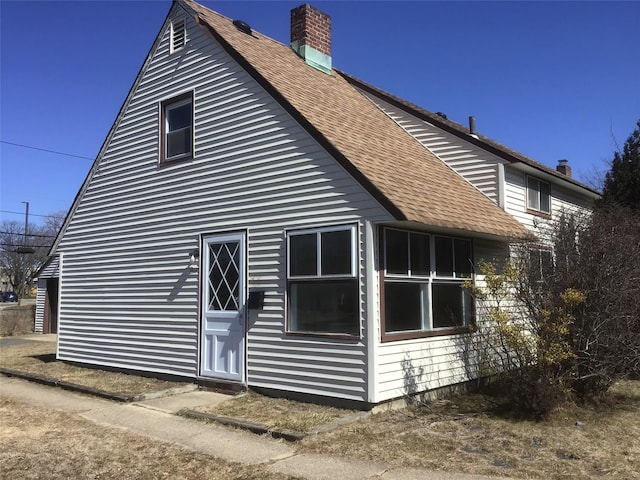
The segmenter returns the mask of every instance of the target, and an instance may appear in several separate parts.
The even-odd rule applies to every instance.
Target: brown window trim
[[[381,340],[384,343],[395,341],[416,339],[433,337],[446,336],[471,333],[477,330],[475,323],[472,323],[466,326],[445,328],[433,330],[408,332],[388,333],[384,332],[384,328],[382,329]]]
[[[300,332],[290,331],[286,330],[285,335],[288,337],[296,337],[315,338],[336,340],[340,340],[361,341],[361,335],[341,334],[324,333],[304,332]]]
[[[291,279],[288,276],[290,259],[289,258],[288,246],[286,246],[286,268],[287,276],[285,288],[285,336],[290,337],[313,338],[329,340],[336,340],[359,341],[362,339],[362,315],[361,300],[358,301],[358,324],[360,333],[356,334],[306,331],[298,331],[290,329],[290,316],[291,312],[290,299],[289,295],[291,282],[310,280],[319,280],[324,278],[326,280],[356,280],[358,293],[362,287],[362,280],[358,270],[358,263],[357,258],[355,267],[354,276],[334,277],[329,278],[320,276],[303,278],[299,277]],[[322,226],[287,230],[284,236],[288,236],[290,232],[294,232],[303,230],[316,231],[336,227],[347,229],[355,228],[355,249],[353,253],[357,256],[360,233],[360,227],[357,223],[349,222],[345,223],[333,224]]]
[[[469,324],[464,326],[427,330],[403,332],[391,333],[387,333],[385,329],[385,304],[384,283],[385,279],[384,270],[384,243],[382,240],[383,236],[379,233],[378,252],[378,259],[379,265],[378,269],[379,281],[379,307],[380,329],[380,341],[384,343],[407,340],[471,333],[477,331],[476,318],[476,306],[475,299],[472,304],[471,320]],[[475,276],[473,273],[471,279],[475,281]],[[386,227],[382,225],[381,232]],[[462,238],[460,237],[450,237],[453,238]],[[436,234],[429,234],[434,236]]]
[[[159,161],[160,165],[166,165],[176,162],[192,160],[194,156],[195,115],[194,94],[193,90],[160,102],[160,142]],[[165,115],[166,107],[190,98],[192,107],[191,143],[191,151],[189,155],[181,156],[178,158],[166,158],[166,119]]]
[[[550,219],[552,218],[552,214],[533,209],[527,208],[525,212],[531,215],[546,219]]]

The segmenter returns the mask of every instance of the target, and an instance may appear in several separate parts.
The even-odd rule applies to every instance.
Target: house
[[[433,113],[342,72],[346,78],[408,133],[454,170],[534,233],[539,234],[546,222],[554,217],[554,213],[583,211],[590,209],[594,201],[600,198],[600,193],[572,178],[571,169],[566,159],[559,160],[555,170],[478,133],[475,129],[475,118],[470,116],[468,128],[449,120],[442,113]]]
[[[526,215],[543,214],[548,200],[554,210],[568,197],[577,205],[587,205],[594,193],[569,178],[486,140],[330,67],[330,18],[307,4],[291,11],[291,45],[284,45],[190,0],[177,0],[172,7],[70,211],[39,280],[37,327],[43,331],[47,316],[58,320],[58,359],[237,386],[369,406],[417,392],[464,382],[474,373],[457,348],[473,320],[473,304],[460,284],[476,277],[472,266],[478,259],[507,255],[511,241],[531,236]],[[436,145],[439,141],[472,151],[476,164],[495,175],[485,180]],[[529,177],[539,179],[537,203],[519,204]],[[429,143],[428,136],[445,139]]]

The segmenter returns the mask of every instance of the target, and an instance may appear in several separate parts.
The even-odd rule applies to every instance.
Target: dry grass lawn
[[[170,382],[157,379],[101,370],[92,368],[87,368],[60,361],[55,360],[55,344],[51,342],[35,341],[24,344],[7,346],[2,346],[0,353],[0,366],[14,370],[48,377],[108,392],[126,395],[136,395],[160,391],[183,385],[182,383]]]
[[[559,480],[606,479],[640,480],[640,380],[617,383],[606,399],[587,407],[567,406],[543,423],[496,413],[484,397],[477,395],[459,395],[416,408],[379,413],[340,427],[330,432],[309,436],[298,444],[300,452],[316,452],[386,462],[393,465],[529,479]],[[104,442],[97,427],[65,413],[44,414],[40,411],[4,402],[2,406],[2,446],[0,478],[195,478],[196,473],[213,472],[209,478],[272,478],[260,473],[236,471],[236,467],[162,444],[112,431]],[[60,362],[47,362],[54,345],[38,342],[2,348],[0,365],[10,368],[50,376],[108,391],[133,394],[162,390],[177,385],[169,382],[84,368]],[[297,432],[308,432],[354,412],[249,393],[214,406],[202,407],[201,411],[263,424],[273,429]],[[48,475],[50,467],[55,475]]]
[[[193,452],[172,444],[164,443],[114,428],[102,426],[81,418],[74,414],[42,409],[10,400],[0,399],[0,479],[79,479],[131,479],[142,480],[146,479],[269,480],[294,479],[280,474],[273,474],[258,466],[246,466],[217,459],[201,453]]]
[[[490,406],[481,395],[463,395],[415,409],[398,410],[374,415],[326,434],[306,438],[300,445],[301,450],[307,452],[321,452],[386,462],[395,465],[529,479],[640,479],[640,382],[620,382],[614,389],[610,398],[599,405],[586,408],[572,406],[559,411],[545,423],[500,416],[492,413]]]
[[[299,402],[291,400],[272,398],[252,392],[219,404],[198,408],[203,412],[221,416],[236,418],[264,425],[272,429],[301,433],[310,432],[343,416],[354,413],[353,411]]]

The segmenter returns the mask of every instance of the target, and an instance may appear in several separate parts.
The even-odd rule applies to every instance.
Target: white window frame
[[[550,183],[544,181],[534,176],[526,175],[526,201],[527,209],[541,213],[547,215],[551,215],[551,201],[552,197],[551,192],[551,187]],[[547,185],[548,191],[548,210],[542,210],[542,199],[541,184]],[[530,192],[535,192],[536,195],[537,205],[531,205],[530,198]],[[530,182],[536,182],[535,188],[531,186]]]

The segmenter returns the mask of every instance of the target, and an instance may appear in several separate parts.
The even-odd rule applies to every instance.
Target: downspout
[[[497,167],[497,176],[498,200],[498,204],[502,209],[506,211],[505,191],[506,185],[504,164],[498,162]]]
[[[371,404],[377,404],[378,388],[377,382],[378,360],[379,319],[378,308],[378,283],[376,266],[375,262],[376,242],[375,230],[371,222],[366,220],[364,224],[365,230],[365,265],[366,287],[366,303],[367,307],[366,318],[366,344],[367,394],[367,402]]]

